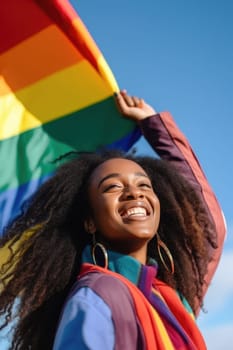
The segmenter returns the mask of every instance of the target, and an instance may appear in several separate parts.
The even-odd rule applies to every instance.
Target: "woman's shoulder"
[[[88,273],[80,277],[74,285],[72,289],[69,297],[71,297],[77,293],[81,288],[85,288],[86,290],[90,289],[91,290],[104,300],[107,304],[112,306],[116,303],[120,303],[124,299],[128,303],[132,303],[132,299],[129,291],[126,285],[116,276],[110,275],[105,273],[101,271],[97,271]]]
[[[70,294],[68,302],[80,303],[84,305],[86,311],[90,310],[91,318],[99,319],[93,314],[93,308],[97,311],[98,315],[104,313],[104,317],[109,324],[113,321],[115,333],[115,342],[120,346],[117,348],[125,348],[126,343],[128,348],[144,348],[140,346],[138,347],[138,343],[143,344],[143,331],[136,315],[134,303],[129,290],[122,280],[118,279],[117,276],[113,276],[100,271],[88,273],[77,280]]]

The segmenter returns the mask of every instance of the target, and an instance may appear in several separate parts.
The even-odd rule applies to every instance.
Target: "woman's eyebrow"
[[[141,172],[137,172],[133,174],[138,177],[144,177],[149,179],[149,176],[146,174]]]
[[[112,173],[110,174],[109,174],[104,177],[99,181],[98,188],[99,188],[102,183],[106,180],[110,178],[117,177],[121,176],[120,175],[120,173]]]
[[[118,173],[113,173],[109,174],[104,177],[100,180],[98,184],[98,189],[102,183],[106,180],[110,178],[113,178],[118,177],[122,174]],[[149,178],[145,173],[139,172],[137,172],[133,174],[137,177],[142,177]]]

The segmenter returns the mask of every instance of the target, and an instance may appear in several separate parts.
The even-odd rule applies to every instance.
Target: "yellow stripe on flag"
[[[109,85],[113,92],[118,92],[119,90],[118,85],[111,70],[108,65],[103,56],[101,55],[98,60],[98,65],[99,71],[100,71],[103,78]]]
[[[81,109],[105,99],[112,95],[112,90],[106,84],[94,68],[86,61],[81,61],[80,63],[66,69],[50,76],[28,87],[21,90],[15,94],[11,93],[4,96],[0,97],[0,107],[1,111],[0,120],[2,127],[0,130],[0,139],[5,139],[39,126],[44,123],[54,120],[65,115]]]

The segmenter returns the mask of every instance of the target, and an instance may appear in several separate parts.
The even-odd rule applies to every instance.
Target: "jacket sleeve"
[[[164,112],[147,118],[140,122],[141,129],[143,134],[152,147],[161,158],[169,161],[175,165],[178,170],[187,180],[193,184],[200,193],[206,206],[210,218],[215,224],[217,235],[217,242],[218,248],[213,250],[213,258],[209,264],[207,274],[205,279],[207,284],[204,287],[204,294],[208,287],[219,262],[222,250],[226,232],[226,228],[224,216],[217,200],[195,155],[187,139],[178,128],[169,112]]]
[[[114,328],[111,315],[111,310],[101,298],[93,291],[87,287],[82,287],[71,296],[67,301],[64,307],[55,338],[53,350],[89,350],[99,350],[106,349],[113,350],[115,341]]]

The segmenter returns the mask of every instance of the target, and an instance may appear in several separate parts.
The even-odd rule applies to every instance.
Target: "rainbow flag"
[[[4,226],[19,213],[22,204],[54,171],[57,165],[52,162],[61,155],[73,150],[84,151],[92,151],[104,146],[120,148],[127,151],[140,135],[133,123],[121,117],[117,110],[113,96],[118,87],[113,75],[104,58],[81,20],[71,5],[68,0],[7,0],[0,3],[0,21],[1,25],[0,34],[0,235]]]

